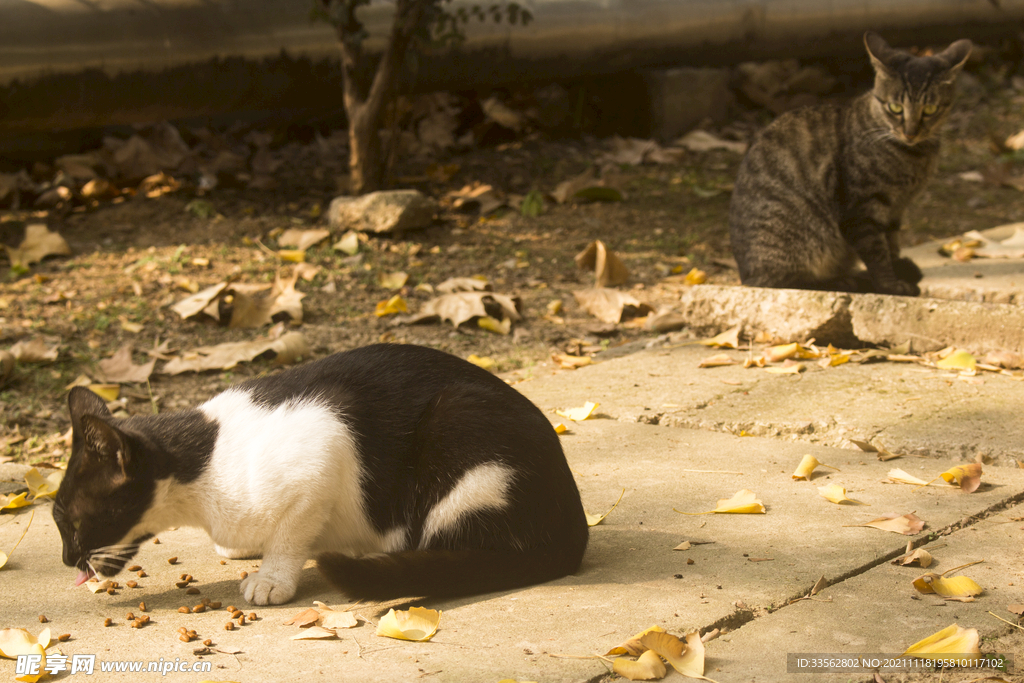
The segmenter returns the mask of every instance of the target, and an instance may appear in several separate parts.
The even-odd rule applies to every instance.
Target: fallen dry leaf
[[[11,659],[16,659],[19,655],[32,654],[36,653],[35,646],[40,646],[44,651],[50,644],[50,628],[44,628],[37,637],[32,635],[26,629],[18,628],[8,628],[0,630],[0,656]]]
[[[334,244],[332,248],[342,252],[350,256],[355,255],[359,250],[359,235],[356,231],[348,230],[339,241]]]
[[[132,362],[132,355],[133,347],[130,343],[124,345],[110,358],[99,361],[98,366],[98,377],[107,383],[142,383],[147,381],[152,373],[156,362],[155,358],[141,365],[137,365]]]
[[[944,597],[958,598],[978,596],[985,590],[967,576],[944,577],[933,573],[927,573],[913,580],[913,585],[919,592],[925,594],[934,593]]]
[[[792,479],[810,481],[813,470],[819,466],[827,467],[834,470],[839,471],[839,469],[822,463],[808,453],[802,459],[794,473],[792,475]]]
[[[867,504],[847,497],[845,488],[838,484],[831,484],[826,486],[818,487],[819,494],[831,502],[838,504],[846,504],[867,505]]]
[[[408,273],[401,271],[386,273],[379,273],[377,279],[378,286],[385,289],[395,290],[403,288],[408,280]]]
[[[748,489],[743,489],[738,492],[732,497],[728,499],[719,499],[717,506],[714,510],[698,513],[689,513],[680,511],[673,508],[678,513],[689,515],[699,515],[717,513],[758,514],[764,514],[766,511],[761,501],[757,499],[756,494]]]
[[[228,282],[220,282],[196,293],[170,306],[171,310],[175,312],[183,319],[187,319],[199,314],[209,308],[221,295],[228,286]],[[215,318],[219,316],[214,315]]]
[[[553,426],[555,432],[560,435],[568,432],[568,429],[564,423],[559,423]]]
[[[741,329],[741,325],[737,325],[707,340],[702,340],[698,342],[703,345],[721,348],[737,349],[739,345],[739,334]]]
[[[660,656],[652,650],[646,650],[635,662],[625,657],[618,657],[612,661],[614,673],[630,680],[659,680],[666,675],[667,670]]]
[[[107,403],[117,400],[120,394],[120,385],[116,384],[102,384],[95,383],[86,385],[88,389],[100,397]]]
[[[896,483],[911,484],[911,485],[926,486],[930,484],[927,482],[907,473],[901,469],[894,469],[890,470],[887,475],[888,479]]]
[[[163,374],[174,375],[189,371],[196,372],[229,369],[241,362],[248,362],[260,357],[271,359],[277,364],[289,364],[310,356],[310,351],[303,334],[296,332],[289,332],[277,337],[271,336],[246,342],[230,342],[212,346],[206,346],[186,351],[167,362],[159,372]]]
[[[900,516],[895,513],[888,513],[881,517],[864,524],[851,526],[860,526],[871,527],[904,535],[914,535],[918,533],[923,529],[925,522],[912,513],[910,513]]]
[[[704,666],[704,646],[699,636],[698,632],[694,631],[686,635],[684,640],[663,632],[654,632],[648,633],[641,638],[641,643],[650,650],[654,651],[663,658],[679,673],[687,677],[708,680],[703,676]]]
[[[56,255],[71,255],[71,250],[67,243],[59,233],[50,231],[45,224],[30,224],[25,226],[25,235],[18,247],[6,247],[12,267],[26,267],[41,260],[47,256]]]
[[[278,245],[284,247],[292,247],[300,251],[304,251],[322,241],[330,236],[329,230],[323,229],[286,229],[277,239]]]
[[[765,371],[772,374],[790,374],[797,375],[805,369],[804,364],[798,362],[787,360],[785,365],[778,367],[769,367],[765,368]]]
[[[25,527],[21,535],[18,540],[14,545],[9,553],[0,552],[0,570],[5,566],[16,549],[18,547],[30,528],[34,517],[35,510],[33,510]]]
[[[583,270],[593,271],[595,275],[595,286],[599,288],[624,284],[629,280],[629,270],[617,255],[608,249],[600,239],[592,242],[581,252],[574,257],[577,267]]]
[[[31,505],[31,502],[26,499],[28,492],[22,492],[17,494],[0,494],[0,511],[5,510],[11,510]]]
[[[606,185],[605,180],[599,180],[595,178],[593,169],[590,169],[575,177],[558,184],[550,195],[561,205],[571,200],[584,201],[622,201],[623,197],[622,193],[617,189]]]
[[[935,633],[911,645],[903,654],[904,656],[931,657],[944,654],[957,655],[957,661],[961,660],[960,655],[969,654],[980,654],[980,638],[977,629],[965,629],[954,623],[950,626]]]
[[[617,506],[621,500],[625,492],[625,488],[623,488],[621,493],[615,504],[605,513],[600,515],[585,513],[588,527],[592,527],[601,523]]]
[[[511,318],[505,318],[500,320],[489,315],[477,318],[477,323],[478,327],[498,334],[507,335],[511,332]]]
[[[59,353],[59,344],[48,345],[44,338],[37,337],[27,341],[21,341],[13,345],[9,351],[19,363],[42,363],[51,362],[57,360]]]
[[[593,364],[593,359],[588,356],[577,356],[565,354],[552,354],[550,358],[563,369],[575,369]]]
[[[976,491],[980,485],[980,481],[982,473],[982,465],[979,463],[973,463],[965,465],[956,466],[942,473],[940,477],[948,483],[955,482],[964,491],[968,493]]]
[[[486,356],[482,357],[472,353],[466,360],[471,363],[486,370],[492,370],[496,365],[496,361],[492,358]]]
[[[740,155],[745,154],[747,147],[746,143],[724,139],[702,130],[693,130],[675,141],[675,144],[693,152],[705,152],[718,149],[726,150]]]
[[[574,291],[573,295],[581,308],[603,322],[615,324],[626,318],[639,317],[652,313],[654,309],[646,303],[642,303],[631,294],[608,288],[595,288],[584,290]]]
[[[652,632],[664,632],[663,628],[657,625],[655,625],[639,632],[618,646],[614,647],[606,653],[606,656],[621,655],[627,655],[638,656],[647,651],[647,647],[641,643],[641,638],[645,635]]]
[[[258,328],[275,322],[286,321],[292,324],[300,324],[304,316],[301,301],[306,295],[295,288],[299,273],[293,272],[290,278],[283,279],[278,272],[272,285],[267,292],[265,285],[232,285],[229,290],[233,297],[232,310],[229,327],[236,328]]]
[[[412,607],[407,611],[396,611],[392,609],[379,620],[377,627],[377,635],[403,640],[414,641],[423,641],[430,640],[436,632],[442,611],[428,609],[420,607]]]
[[[29,490],[29,494],[33,500],[45,497],[53,497],[55,496],[64,477],[64,471],[57,470],[45,477],[33,466],[25,475],[25,481]]]
[[[975,370],[977,362],[973,355],[966,351],[962,350],[955,350],[944,358],[936,362],[936,367],[943,369],[953,369],[971,371]]]
[[[375,313],[376,317],[383,317],[400,313],[407,313],[408,309],[406,301],[401,295],[396,295],[388,299],[377,303]]]
[[[352,612],[345,610],[335,610],[331,608],[324,603],[319,601],[314,602],[321,614],[320,624],[323,628],[332,630],[352,628],[358,626],[359,620]]]
[[[582,421],[591,417],[594,411],[600,404],[587,401],[584,406],[568,409],[564,411],[556,410],[555,413],[573,421]]]
[[[449,278],[439,284],[435,287],[436,291],[442,293],[468,292],[477,291],[491,291],[491,287],[486,278],[478,277],[459,277],[455,278]]]
[[[922,548],[918,548],[892,560],[892,564],[900,566],[905,566],[916,565],[922,568],[926,568],[932,564],[933,560],[932,555]]]
[[[699,368],[719,367],[738,364],[737,362],[725,353],[721,354],[718,354],[702,359],[698,365]]]
[[[694,267],[684,276],[684,283],[688,285],[697,285],[705,283],[707,279],[707,275],[706,272]]]
[[[296,614],[281,623],[285,625],[294,625],[303,628],[317,624],[320,620],[322,616],[319,611],[313,608],[309,608],[301,612]]]
[[[431,321],[438,318],[449,321],[456,327],[475,318],[490,317],[497,319],[507,319],[515,323],[521,319],[518,300],[497,293],[475,291],[477,292],[456,292],[442,295],[425,303],[417,314],[397,318],[396,322],[407,324],[414,324]]]
[[[326,628],[318,626],[311,626],[289,637],[289,640],[318,640],[336,638],[337,636],[334,630],[330,630]]]

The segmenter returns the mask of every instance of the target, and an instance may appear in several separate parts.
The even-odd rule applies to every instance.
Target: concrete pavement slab
[[[38,615],[45,614],[54,633],[70,633],[73,638],[50,649],[68,654],[98,654],[98,661],[196,661],[197,642],[181,643],[175,630],[185,625],[222,648],[240,653],[202,656],[215,667],[209,674],[107,674],[95,680],[376,681],[436,680],[441,681],[494,680],[579,681],[599,679],[607,670],[599,660],[575,658],[604,652],[637,631],[657,623],[675,632],[718,626],[760,629],[757,615],[806,593],[821,574],[834,583],[858,575],[901,551],[907,538],[865,527],[847,527],[889,512],[917,512],[929,525],[918,538],[953,527],[1024,496],[1024,471],[1007,468],[987,468],[983,490],[973,493],[881,483],[890,467],[897,464],[926,479],[944,469],[934,460],[906,459],[882,464],[872,454],[811,444],[599,419],[575,424],[563,442],[589,512],[605,512],[626,489],[618,508],[593,533],[581,573],[539,587],[454,601],[417,601],[443,611],[440,631],[430,643],[408,643],[376,637],[368,625],[342,633],[341,641],[288,641],[297,630],[280,622],[318,600],[335,605],[345,601],[308,566],[297,598],[289,605],[266,608],[244,607],[236,589],[240,571],[255,571],[258,560],[226,560],[222,566],[205,534],[185,528],[160,534],[160,544],[147,543],[136,559],[148,574],[137,588],[98,594],[70,587],[73,571],[60,564],[60,542],[47,503],[38,504],[31,529],[0,576],[4,626],[40,630]],[[673,511],[704,512],[742,488],[755,490],[767,507],[767,514],[685,516]],[[228,616],[222,611],[182,615],[177,608],[195,605],[204,597],[256,611],[260,620],[229,632],[222,630]],[[839,469],[808,482],[792,482],[791,473],[806,452]],[[22,510],[0,519],[0,549],[8,551],[21,534],[32,510]],[[835,506],[819,496],[815,488],[825,482],[842,482],[851,496],[872,506]],[[124,616],[144,601],[153,622],[139,630],[129,629]],[[192,574],[201,593],[190,596],[174,585],[182,572]],[[683,540],[711,542],[685,551],[672,550]],[[102,626],[108,616],[116,625]]]
[[[578,406],[589,400],[601,404],[597,411],[616,420],[766,436],[851,448],[850,439],[878,442],[893,451],[945,458],[973,458],[979,453],[1005,465],[1024,461],[1024,423],[1019,418],[1024,401],[1024,382],[1002,375],[983,373],[972,378],[912,363],[851,363],[823,369],[809,361],[800,375],[773,375],[760,368],[745,369],[740,365],[699,369],[699,360],[722,352],[741,363],[749,354],[745,351],[716,351],[693,343],[666,348],[656,347],[607,362],[555,374],[539,375],[515,386],[545,410]]]

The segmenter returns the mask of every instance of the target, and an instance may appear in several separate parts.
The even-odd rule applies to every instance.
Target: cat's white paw
[[[256,605],[281,604],[289,601],[294,595],[296,591],[296,583],[292,581],[282,580],[270,574],[263,575],[259,572],[253,572],[240,582],[240,590],[246,600],[250,603]]]
[[[215,550],[219,556],[231,559],[248,559],[260,557],[261,553],[255,550],[249,550],[229,548],[215,544]]]

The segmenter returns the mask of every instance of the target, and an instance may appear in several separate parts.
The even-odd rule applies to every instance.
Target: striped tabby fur
[[[864,41],[876,75],[874,88],[845,107],[822,105],[784,113],[757,135],[740,167],[729,213],[731,243],[743,284],[752,286],[918,295],[921,272],[909,258],[900,258],[897,235],[906,207],[922,188],[935,166],[939,148],[938,132],[951,107],[956,77],[973,49],[969,40],[956,41],[940,54],[920,58],[890,47],[879,35],[868,32]],[[859,257],[867,272],[855,269]]]

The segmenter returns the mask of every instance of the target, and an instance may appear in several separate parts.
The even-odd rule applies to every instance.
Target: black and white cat
[[[53,510],[62,537],[64,564],[79,568],[78,584],[95,574],[115,576],[149,537],[175,525],[205,528],[224,557],[263,557],[261,568],[242,581],[241,592],[253,604],[279,604],[293,598],[304,562],[315,556],[324,575],[352,599],[468,595],[531,585],[577,572],[589,537],[579,494],[556,434],[538,407],[495,376],[459,358],[425,347],[384,344],[352,350],[233,387],[193,410],[117,420],[97,395],[79,386],[68,395],[73,429],[72,455]]]

